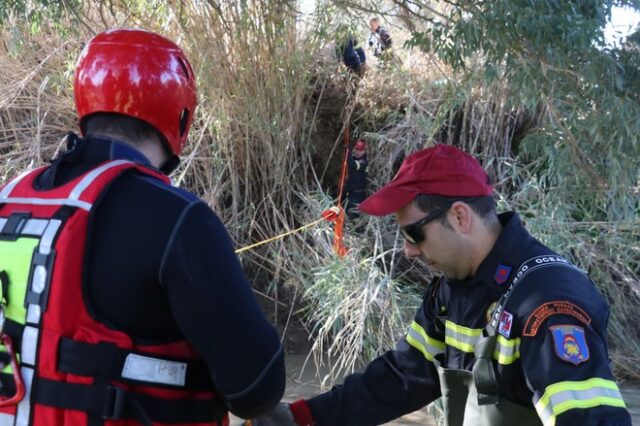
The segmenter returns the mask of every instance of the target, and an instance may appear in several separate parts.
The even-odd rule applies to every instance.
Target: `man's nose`
[[[404,245],[404,249],[405,255],[409,258],[413,258],[420,257],[421,255],[421,251],[418,245],[417,244],[413,244],[405,240]]]

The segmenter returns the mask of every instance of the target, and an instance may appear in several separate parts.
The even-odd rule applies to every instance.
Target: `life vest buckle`
[[[105,403],[103,413],[103,419],[108,420],[116,420],[122,418],[122,416],[124,409],[126,395],[126,391],[122,388],[111,386],[107,386],[106,390]]]

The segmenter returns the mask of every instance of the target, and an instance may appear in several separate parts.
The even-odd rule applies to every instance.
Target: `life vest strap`
[[[222,420],[228,411],[220,399],[183,399],[175,400],[159,398],[139,393],[130,392],[116,386],[92,385],[62,382],[38,377],[35,395],[33,395],[35,403],[62,409],[82,411],[87,413],[90,419],[114,420],[121,419],[127,419],[134,420],[150,426],[151,421],[167,424],[210,423]]]
[[[153,354],[135,352],[114,347],[112,361],[110,381],[115,381],[132,384],[182,389],[192,391],[212,391],[214,388],[207,368],[203,361],[197,360],[172,359]],[[99,362],[103,349],[100,345],[82,342],[64,337],[60,339],[58,355],[58,371],[83,376],[100,377],[106,367]],[[180,385],[175,382],[175,374],[169,378],[165,376],[153,377],[154,367],[160,363],[164,363],[173,366],[177,364],[183,365],[185,369],[183,377],[184,384]],[[125,367],[132,359],[136,360],[138,370],[147,372],[146,376],[137,377],[126,373]],[[147,360],[149,365],[139,365]],[[166,371],[162,367],[160,371]]]

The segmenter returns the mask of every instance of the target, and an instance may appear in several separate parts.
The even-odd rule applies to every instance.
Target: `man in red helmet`
[[[366,197],[366,190],[368,178],[367,170],[368,166],[367,151],[367,143],[363,140],[357,140],[353,148],[351,154],[348,158],[348,171],[346,185],[345,183],[346,209],[350,218],[359,216],[358,206]]]
[[[313,398],[280,405],[273,413],[254,422],[253,426],[366,426],[382,424],[422,407],[441,397],[447,426],[546,425],[568,426],[579,425],[631,426],[631,420],[609,365],[606,335],[609,308],[587,274],[543,245],[527,232],[516,212],[496,214],[492,188],[482,167],[473,157],[450,145],[438,145],[407,156],[394,179],[358,206],[363,212],[378,216],[394,214],[405,242],[404,249],[407,258],[421,259],[442,277],[433,280],[406,334],[393,349],[372,361],[363,372],[346,377],[343,384]]]
[[[234,252],[233,244],[219,218],[203,201],[183,190],[171,186],[166,175],[178,164],[178,157],[186,141],[196,106],[196,86],[192,68],[181,49],[168,39],[147,31],[122,29],[103,32],[90,41],[82,53],[75,72],[74,93],[82,137],[69,133],[66,149],[49,166],[24,173],[0,189],[0,319],[4,332],[1,338],[13,367],[12,374],[0,374],[0,424],[42,425],[117,424],[227,425],[229,411],[247,419],[270,410],[282,396],[285,383],[283,351],[276,331],[263,316]]]

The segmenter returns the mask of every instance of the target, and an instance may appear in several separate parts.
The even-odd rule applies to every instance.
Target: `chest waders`
[[[446,368],[445,353],[435,355],[434,362],[439,376],[445,419],[445,426],[514,426],[540,426],[542,423],[535,409],[523,406],[510,401],[500,395],[492,358],[498,336],[496,332],[501,317],[515,287],[524,277],[534,270],[546,267],[568,267],[579,271],[579,269],[566,260],[558,256],[551,255],[535,257],[524,262],[512,279],[508,289],[500,299],[492,314],[491,320],[487,325],[483,334],[474,347],[475,362],[471,371]]]

